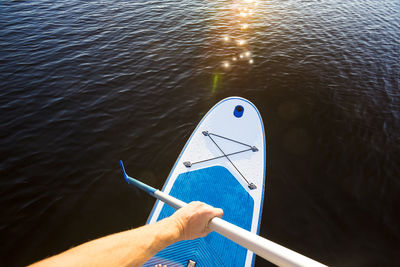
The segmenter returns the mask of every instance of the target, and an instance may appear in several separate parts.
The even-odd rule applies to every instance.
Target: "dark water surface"
[[[399,0],[319,1],[277,0],[252,2],[171,0],[147,1],[80,0],[60,1],[39,0],[23,1],[2,0],[0,4],[0,208],[0,266],[20,266],[59,252],[91,239],[144,224],[155,200],[126,186],[117,163],[123,158],[130,174],[156,187],[161,187],[186,140],[201,118],[214,104],[225,97],[235,95],[247,98],[260,109],[267,133],[267,183],[262,222],[261,235],[329,265],[342,266],[391,266],[400,264],[400,88],[400,4]],[[268,266],[264,260],[257,258],[255,266]]]

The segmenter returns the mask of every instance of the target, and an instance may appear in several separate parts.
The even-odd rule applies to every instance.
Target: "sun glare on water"
[[[223,73],[233,73],[238,67],[242,68],[246,66],[249,67],[254,64],[254,58],[253,60],[254,53],[251,48],[250,38],[253,28],[253,18],[256,13],[257,0],[234,0],[229,2],[224,10],[229,15],[223,16],[227,21],[223,24],[228,26],[223,28],[223,31],[218,33],[219,35],[219,41],[222,46],[220,49],[224,55],[222,61],[216,67],[216,69],[213,75],[212,92],[216,94],[223,78]]]
[[[222,35],[222,39],[225,46],[227,46],[227,50],[232,51],[230,50],[237,51],[232,53],[229,58],[224,60],[221,65],[226,70],[232,70],[233,67],[238,64],[243,64],[243,62],[247,62],[247,64],[254,64],[253,55],[249,46],[248,37],[251,31],[251,21],[252,17],[255,13],[255,10],[258,5],[257,0],[240,0],[236,1],[230,5],[232,17],[231,22],[232,26],[229,33]],[[232,33],[233,30],[236,33]]]

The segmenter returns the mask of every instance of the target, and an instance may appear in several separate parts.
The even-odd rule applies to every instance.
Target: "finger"
[[[221,208],[217,208],[214,210],[216,217],[222,218],[223,214],[223,210]]]
[[[207,215],[208,216],[212,218],[215,217],[220,217],[220,219],[223,215],[223,210],[220,208],[215,208],[210,206],[209,210],[208,208],[206,213]]]

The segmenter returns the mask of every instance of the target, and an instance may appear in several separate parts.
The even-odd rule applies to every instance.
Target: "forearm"
[[[150,258],[159,251],[171,244],[180,240],[181,233],[174,221],[167,218],[157,223],[144,226],[139,228],[122,232],[97,239],[73,248],[62,253],[37,263],[32,266],[111,266],[141,266]]]
[[[168,246],[180,240],[197,238],[205,236],[209,233],[208,224],[211,219],[216,216],[222,217],[223,211],[199,202],[193,202],[180,209],[171,216],[153,224],[111,235],[83,244],[57,255],[41,261],[32,265],[36,267],[51,266],[142,266],[149,259],[158,252]]]
[[[137,238],[141,240],[135,244],[136,250],[132,252],[133,258],[137,264],[132,266],[140,266],[157,253],[166,247],[172,244],[181,240],[182,236],[181,232],[178,226],[175,221],[170,218],[165,218],[157,223],[140,227],[132,238],[136,239]]]

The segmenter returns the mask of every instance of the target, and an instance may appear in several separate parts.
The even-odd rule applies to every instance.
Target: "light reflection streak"
[[[239,40],[237,40],[237,44],[240,46],[242,46],[246,44],[246,41],[241,39]]]
[[[246,24],[242,24],[241,27],[241,29],[244,30],[248,29],[248,24],[244,23]]]
[[[215,73],[214,75],[213,82],[212,93],[215,93],[218,87],[218,83],[220,74],[219,73]]]
[[[234,0],[233,3],[229,3],[230,12],[229,16],[226,17],[228,20],[226,24],[225,33],[221,34],[220,41],[223,46],[222,51],[229,54],[223,59],[215,73],[214,73],[212,90],[214,94],[220,85],[224,73],[234,71],[236,66],[242,66],[254,64],[254,55],[249,45],[251,30],[250,32],[253,16],[255,15],[258,4],[257,0]]]

